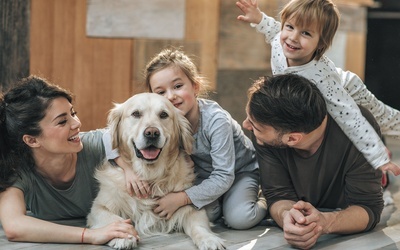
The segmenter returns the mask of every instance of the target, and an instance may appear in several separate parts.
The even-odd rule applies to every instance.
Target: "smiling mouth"
[[[79,139],[79,135],[78,134],[69,138],[68,137],[68,141],[78,141]]]
[[[291,44],[286,43],[286,46],[291,49],[298,50],[299,48],[289,45]]]
[[[163,149],[158,148],[153,145],[151,145],[143,149],[140,149],[140,150],[137,148],[135,143],[133,142],[134,147],[136,156],[140,159],[142,159],[148,161],[153,161],[157,160],[162,150]]]
[[[174,103],[173,106],[177,108],[183,103]]]

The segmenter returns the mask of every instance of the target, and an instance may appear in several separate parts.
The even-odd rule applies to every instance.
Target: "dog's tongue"
[[[161,150],[157,148],[153,147],[149,147],[151,148],[148,148],[140,150],[140,151],[145,159],[156,159],[158,156]]]

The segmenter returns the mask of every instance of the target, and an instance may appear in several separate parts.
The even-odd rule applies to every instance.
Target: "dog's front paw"
[[[226,249],[225,247],[222,239],[214,235],[213,235],[204,240],[200,242],[199,242],[198,246],[199,250],[221,250]]]
[[[107,245],[108,245],[113,248],[118,249],[131,249],[137,246],[137,239],[135,237],[128,239],[124,239],[120,238],[114,239],[108,242]]]

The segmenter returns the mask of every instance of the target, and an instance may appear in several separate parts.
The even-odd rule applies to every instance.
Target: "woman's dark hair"
[[[0,187],[0,191],[3,191],[13,183],[22,170],[33,171],[35,164],[31,149],[23,140],[23,135],[39,136],[42,132],[39,123],[45,117],[47,109],[53,100],[60,97],[64,97],[71,103],[73,98],[70,92],[56,85],[50,83],[45,79],[35,76],[30,76],[17,83],[7,91],[0,95]]]
[[[316,129],[321,124],[327,113],[326,104],[324,99],[321,93],[315,85],[307,79],[301,76],[293,74],[287,74],[283,75],[278,75],[270,77],[263,77],[256,81],[249,89],[248,94],[249,100],[247,109],[250,117],[259,123],[271,126],[279,132],[283,133],[296,132],[308,133]]]

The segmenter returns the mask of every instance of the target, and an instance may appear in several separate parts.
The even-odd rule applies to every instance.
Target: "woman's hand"
[[[114,222],[104,227],[95,229],[86,229],[82,234],[82,243],[86,243],[100,245],[105,244],[111,240],[115,238],[131,238],[135,237],[138,242],[140,238],[130,219],[126,219],[126,220]]]

